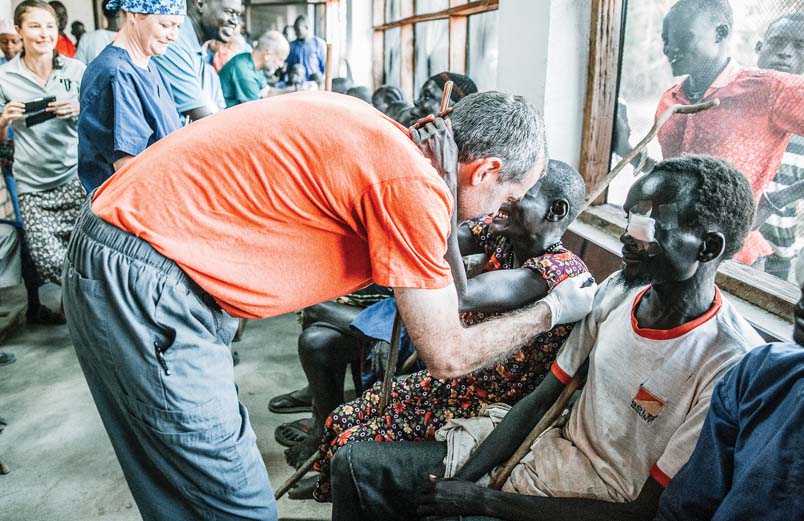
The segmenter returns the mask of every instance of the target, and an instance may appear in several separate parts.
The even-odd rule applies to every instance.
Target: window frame
[[[399,27],[401,33],[400,64],[401,69],[400,88],[410,99],[415,99],[414,85],[415,23],[449,19],[449,71],[464,74],[466,70],[468,31],[468,20],[469,16],[499,9],[499,0],[449,0],[449,8],[439,11],[416,15],[416,0],[400,0],[401,18],[395,21],[386,22],[385,17],[386,0],[373,0],[373,81],[375,90],[385,82],[384,58],[384,31]]]
[[[627,1],[619,0],[592,0],[586,101],[583,119],[582,142],[579,170],[588,187],[593,186],[605,176],[610,167],[613,126],[620,75],[621,50]],[[720,265],[716,281],[721,289],[788,323],[793,320],[793,311],[801,292],[795,285],[728,259]],[[586,212],[579,216],[579,221],[614,236],[624,232],[625,218],[616,206],[606,203],[605,191]],[[778,334],[778,327],[772,326],[769,333]],[[599,239],[588,238],[596,244]]]

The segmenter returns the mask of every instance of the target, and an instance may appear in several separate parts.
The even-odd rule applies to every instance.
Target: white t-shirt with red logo
[[[633,315],[637,305],[649,287],[626,292],[611,276],[598,288],[592,313],[575,328],[557,356],[551,372],[566,384],[587,358],[591,356],[588,380],[567,424],[561,431],[553,429],[537,440],[506,483],[504,490],[524,494],[560,497],[585,497],[617,502],[635,501],[649,475],[665,487],[687,461],[697,441],[715,384],[748,350],[763,343],[762,339],[716,288],[716,296],[710,309],[697,319],[670,330],[641,329]]]

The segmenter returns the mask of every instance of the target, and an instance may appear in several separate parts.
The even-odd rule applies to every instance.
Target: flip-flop
[[[288,447],[293,446],[305,440],[308,436],[313,426],[313,418],[305,418],[282,424],[275,429],[275,440],[281,445]]]
[[[298,398],[293,394],[297,391],[293,392],[284,394],[275,397],[270,400],[268,406],[269,411],[279,414],[287,414],[305,412],[312,412],[312,402]]]

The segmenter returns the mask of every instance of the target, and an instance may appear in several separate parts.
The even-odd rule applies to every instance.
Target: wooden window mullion
[[[468,24],[468,16],[450,16],[449,21],[449,71],[462,74],[466,74],[467,50]]]
[[[622,29],[622,0],[592,0],[592,18],[591,22],[586,101],[584,112],[582,146],[580,162],[580,172],[586,183],[587,188],[591,188],[606,175],[610,160],[613,129],[611,123],[614,119],[616,104],[618,77],[618,64],[620,48],[620,34]],[[605,193],[594,204],[602,204],[605,200]]]

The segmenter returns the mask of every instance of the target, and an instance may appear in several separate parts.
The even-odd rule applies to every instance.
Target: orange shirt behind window
[[[96,193],[92,209],[102,219],[149,242],[158,251],[175,262],[231,315],[246,317],[274,316],[345,294],[374,281],[389,287],[442,288],[452,281],[444,258],[453,202],[445,184],[407,135],[407,131],[359,99],[325,92],[305,92],[240,105],[196,122],[156,143],[106,182]]]

